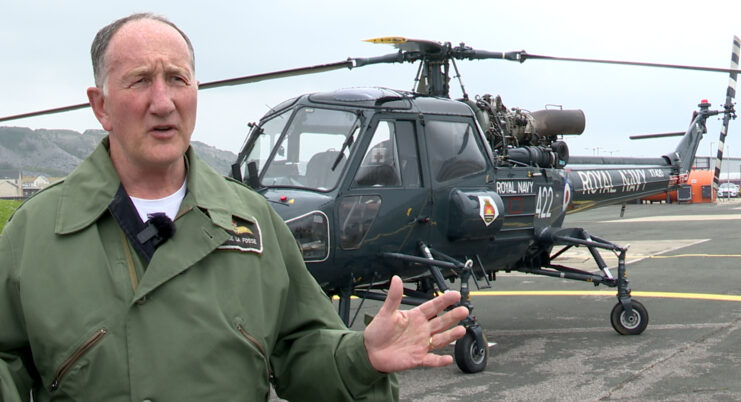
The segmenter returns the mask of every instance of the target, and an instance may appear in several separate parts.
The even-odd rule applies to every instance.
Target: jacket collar
[[[119,178],[108,155],[109,143],[107,136],[98,145],[91,155],[82,162],[65,180],[62,186],[56,217],[55,230],[57,234],[68,234],[84,229],[100,217],[113,199],[120,183]]]
[[[112,164],[109,155],[109,140],[106,136],[89,157],[84,160],[65,180],[62,186],[58,207],[55,229],[57,234],[69,234],[82,230],[97,221],[105,212],[113,199],[120,184],[120,179]],[[195,207],[207,211],[213,223],[225,229],[231,229],[233,215],[254,223],[253,213],[248,205],[233,201],[237,194],[226,183],[224,178],[199,159],[190,146],[185,155],[188,168],[187,184],[188,192],[180,209],[179,215]]]
[[[186,163],[188,167],[188,192],[180,208],[179,214],[187,212],[190,208],[197,207],[207,212],[213,223],[228,231],[232,229],[234,215],[244,220],[254,223],[254,209],[246,202],[238,202],[245,199],[235,189],[235,185],[229,186],[227,182],[227,178],[215,171],[198,157],[190,146],[186,154]]]

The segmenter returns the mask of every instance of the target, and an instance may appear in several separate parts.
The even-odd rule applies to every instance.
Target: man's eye
[[[188,84],[188,80],[181,76],[172,76],[170,80],[174,83],[180,85],[186,85]]]
[[[143,77],[132,80],[131,86],[133,87],[136,87],[146,85],[149,81],[147,78]]]

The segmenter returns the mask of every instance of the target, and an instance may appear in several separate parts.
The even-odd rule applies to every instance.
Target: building
[[[0,198],[13,198],[22,196],[22,191],[19,191],[16,179],[0,179]]]
[[[0,198],[27,198],[44,188],[62,179],[60,178],[51,178],[43,175],[33,176],[23,176],[20,170],[17,174],[17,178],[9,178],[7,172],[0,180]]]
[[[719,178],[720,183],[729,181],[737,184],[741,184],[741,158],[731,157],[725,157],[722,161],[721,166],[721,170]],[[704,169],[714,171],[716,162],[716,157],[697,156],[695,159],[693,168],[700,170]]]

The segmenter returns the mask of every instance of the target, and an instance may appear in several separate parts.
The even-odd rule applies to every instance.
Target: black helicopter
[[[529,54],[525,50],[505,53],[476,50],[466,46],[393,37],[370,40],[394,45],[399,52],[372,58],[355,58],[340,62],[200,84],[203,89],[381,63],[420,62],[414,92],[380,88],[356,88],[301,95],[273,107],[250,131],[230,174],[237,180],[244,181],[270,201],[292,231],[311,273],[330,296],[339,296],[339,315],[350,324],[351,296],[382,301],[391,276],[398,275],[407,283],[403,303],[417,305],[448,289],[448,281],[460,282],[461,304],[472,310],[470,282],[489,287],[499,271],[513,271],[583,281],[617,288],[617,303],[609,316],[614,330],[623,335],[641,334],[650,320],[645,306],[632,299],[625,264],[627,249],[581,229],[563,227],[564,214],[674,189],[686,181],[709,116],[723,115],[721,142],[735,113],[733,101],[738,70],[739,39],[735,38],[731,69],[587,59],[570,59]],[[701,70],[730,73],[730,83],[722,110],[711,110],[709,102],[703,100],[675,150],[657,158],[572,157],[562,136],[582,134],[586,118],[581,110],[547,109],[533,112],[506,107],[499,96],[485,95],[470,98],[461,84],[463,99],[450,99],[451,66],[459,77],[456,60],[504,59],[521,63],[529,59],[562,60]],[[463,372],[479,372],[487,366],[489,344],[473,313],[462,322],[468,333],[455,344],[455,361]],[[587,271],[554,263],[556,258],[572,247],[587,247],[598,270]],[[2,118],[0,121],[77,109],[88,105],[77,105]],[[600,255],[600,249],[618,255],[617,273],[613,273]],[[573,170],[572,165],[600,165]]]
[[[393,274],[414,286],[405,290],[405,303],[419,304],[448,287],[446,280],[459,280],[463,304],[471,309],[469,280],[484,280],[488,287],[498,271],[514,271],[585,281],[617,288],[618,301],[610,314],[614,330],[624,335],[643,333],[649,321],[646,307],[631,298],[625,266],[626,249],[578,228],[562,228],[565,213],[625,201],[672,189],[686,181],[708,117],[723,113],[725,125],[735,116],[730,90],[723,110],[711,110],[708,101],[703,101],[675,151],[657,158],[571,157],[562,136],[583,133],[586,118],[581,110],[550,109],[532,112],[506,107],[499,96],[484,95],[470,99],[466,93],[458,100],[449,99],[450,66],[458,73],[455,61],[493,58],[522,62],[531,58],[555,58],[531,55],[525,52],[498,53],[428,41],[395,37],[370,40],[395,45],[399,52],[373,58],[347,60],[353,68],[377,63],[420,62],[415,92],[378,88],[355,88],[303,95],[276,106],[253,126],[233,168],[232,177],[247,182],[269,200],[291,228],[310,271],[328,294],[339,296],[339,315],[349,323],[351,296],[384,301],[383,290]],[[479,372],[487,366],[487,340],[472,313],[464,322],[468,334],[455,344],[455,361],[464,372]],[[600,271],[593,273],[551,262],[571,247],[587,247]],[[598,250],[607,250],[618,254],[617,272],[613,275]],[[575,170],[566,169],[567,164],[621,165]],[[733,43],[737,61],[738,41]]]

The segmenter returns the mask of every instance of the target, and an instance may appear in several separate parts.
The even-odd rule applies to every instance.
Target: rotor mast
[[[426,57],[421,60],[423,66],[421,72],[424,75],[421,80],[417,92],[440,97],[449,97],[449,57],[433,58]]]
[[[389,44],[400,50],[396,53],[375,58],[361,59],[352,59],[356,67],[377,63],[398,62],[421,62],[420,69],[416,80],[418,84],[416,89],[417,93],[433,96],[450,98],[450,62],[457,60],[503,59],[513,61],[524,62],[522,55],[525,51],[505,52],[493,52],[474,49],[461,43],[457,46],[453,47],[450,42],[441,43],[427,40],[409,39],[402,37],[384,37],[365,40],[369,42],[379,44]]]

